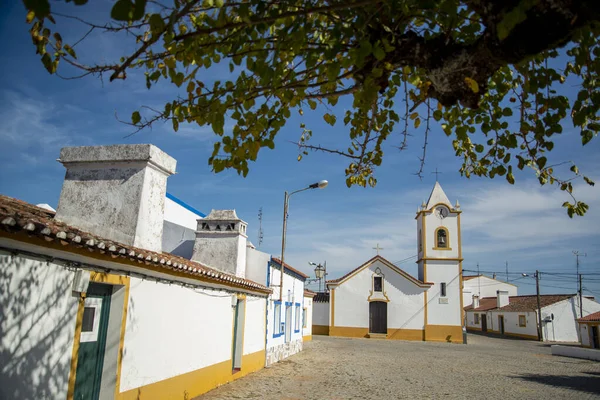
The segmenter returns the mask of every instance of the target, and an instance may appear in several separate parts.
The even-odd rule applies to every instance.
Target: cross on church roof
[[[373,249],[375,249],[377,251],[377,255],[379,255],[379,251],[385,249],[380,247],[379,246],[378,242],[375,248],[374,246]]]
[[[437,166],[434,172],[431,173],[436,175],[436,183],[438,180],[438,174],[442,174],[444,172],[439,172],[437,168]]]

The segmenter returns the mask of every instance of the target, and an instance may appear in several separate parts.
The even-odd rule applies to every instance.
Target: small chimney
[[[473,295],[472,297],[472,301],[473,307],[474,309],[479,308],[480,304],[480,300],[478,295]]]
[[[66,173],[55,218],[69,225],[96,235],[124,244],[158,252],[162,251],[162,239],[166,185],[167,178],[175,172],[176,160],[151,144],[128,145],[66,147],[61,150],[59,161],[66,167]]]
[[[505,291],[497,290],[497,308],[500,308],[505,306],[509,304],[509,298],[508,291]]]
[[[204,218],[198,220],[198,224],[196,232],[196,238],[193,251],[192,260],[214,268],[227,273],[234,274],[239,277],[245,278],[247,237],[246,231],[247,223],[237,217],[235,210],[212,210],[210,214]]]

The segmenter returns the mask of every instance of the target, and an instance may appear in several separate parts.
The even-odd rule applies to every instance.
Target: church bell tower
[[[428,200],[419,207],[416,215],[417,225],[418,276],[419,280],[432,284],[425,294],[424,305],[424,324],[425,340],[440,341],[446,341],[462,343],[463,310],[462,299],[462,277],[461,220],[461,210],[458,202],[453,206],[437,180]]]

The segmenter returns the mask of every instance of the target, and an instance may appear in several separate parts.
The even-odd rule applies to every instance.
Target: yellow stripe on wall
[[[233,381],[263,368],[265,363],[266,352],[263,350],[247,355],[243,355],[242,360],[242,369],[233,373],[232,368],[232,360],[228,360],[197,370],[183,374],[121,393],[116,398],[120,400],[164,400],[171,399],[175,400],[190,399],[207,392],[223,384]]]

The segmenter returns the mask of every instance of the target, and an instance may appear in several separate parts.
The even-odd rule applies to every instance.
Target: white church
[[[403,340],[438,341],[463,343],[462,253],[460,226],[461,211],[458,202],[453,206],[437,181],[427,202],[422,204],[417,213],[418,279],[412,276],[379,255],[374,257],[338,279],[327,281],[328,293],[319,295],[314,299],[313,333],[334,336],[397,339]]]

